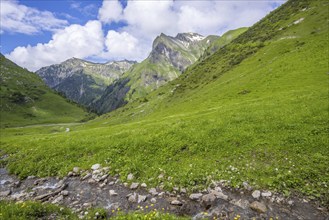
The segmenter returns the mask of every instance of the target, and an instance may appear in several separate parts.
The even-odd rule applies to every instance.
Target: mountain
[[[115,109],[125,104],[129,101],[142,98],[150,92],[178,77],[189,66],[198,60],[198,59],[209,46],[213,42],[219,37],[217,36],[211,36],[205,37],[196,33],[180,33],[175,37],[168,36],[163,33],[155,39],[152,46],[152,50],[146,59],[132,68],[123,75],[122,78],[111,85],[107,88],[101,98],[93,104],[94,108],[100,113],[104,113]]]
[[[114,80],[119,79],[123,73],[127,71],[130,67],[137,62],[124,60],[124,61],[109,62],[104,64],[94,63],[75,58],[72,58],[60,64],[57,64],[42,68],[36,72],[46,83],[50,87],[63,94],[69,99],[74,101],[82,105],[87,106],[102,95],[106,87],[111,84]]]
[[[0,92],[1,106],[0,104],[1,127],[21,126],[30,124],[47,123],[72,122],[83,120],[89,114],[75,104],[69,102],[58,94],[56,94],[47,87],[39,76],[20,67],[0,54],[1,64]]]

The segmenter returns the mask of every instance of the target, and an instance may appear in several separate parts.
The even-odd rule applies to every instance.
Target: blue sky
[[[231,0],[223,1],[204,0],[196,1],[176,1],[172,0],[152,1],[85,0],[81,1],[75,0],[61,0],[57,1],[49,0],[1,0],[1,36],[1,52],[8,58],[20,65],[34,71],[44,66],[62,62],[72,57],[98,62],[127,59],[140,61],[146,58],[151,49],[154,38],[162,33],[173,36],[182,32],[196,32],[203,35],[215,34],[220,35],[229,30],[246,26],[250,26],[286,1],[282,0],[246,1],[235,1]]]

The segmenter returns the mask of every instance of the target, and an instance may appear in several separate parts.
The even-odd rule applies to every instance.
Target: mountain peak
[[[201,41],[201,40],[205,39],[205,37],[197,33],[187,32],[189,33],[178,33],[175,38],[182,41],[189,42]]]

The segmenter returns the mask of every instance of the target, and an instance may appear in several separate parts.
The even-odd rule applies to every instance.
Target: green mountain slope
[[[133,173],[139,182],[146,182],[148,186],[161,186],[169,190],[176,186],[183,186],[192,191],[206,188],[214,180],[226,180],[229,185],[240,188],[245,180],[255,188],[264,188],[284,193],[288,196],[291,192],[300,193],[322,201],[327,207],[329,203],[329,196],[327,188],[329,180],[329,154],[328,79],[328,3],[320,1],[304,1],[290,0],[228,44],[197,65],[190,68],[179,77],[146,96],[145,100],[132,102],[83,126],[76,126],[68,139],[66,134],[52,135],[50,130],[41,130],[49,135],[45,140],[36,130],[32,139],[30,135],[15,136],[15,132],[27,133],[31,130],[6,130],[6,137],[1,142],[5,153],[14,153],[7,161],[9,169],[23,177],[34,173],[41,176],[52,174],[64,175],[76,165],[86,169],[95,163],[111,166],[111,173],[119,173],[124,181],[128,173]],[[45,146],[57,146],[45,150]],[[156,178],[163,173],[164,179]]]
[[[59,95],[52,92],[43,82],[38,76],[18,66],[6,58],[1,53],[1,76],[0,80],[1,116],[1,127],[21,126],[24,125],[44,123],[51,123],[76,122],[81,120],[87,116],[86,112],[75,104],[69,102]]]
[[[105,91],[100,99],[93,103],[92,108],[101,113],[106,113],[124,105],[127,103],[137,99],[144,100],[147,94],[165,84],[175,79],[183,73],[187,67],[194,65],[201,56],[204,58],[212,54],[221,47],[229,43],[248,28],[241,28],[239,29],[230,31],[226,33],[221,37],[213,36],[204,37],[195,33],[179,33],[176,37],[172,37],[162,34],[154,40],[152,50],[147,59],[136,65],[124,74],[121,79],[109,86]]]
[[[137,62],[124,60],[125,61],[109,62],[104,64],[94,63],[75,58],[72,58],[60,64],[57,64],[42,68],[36,72],[46,83],[50,87],[64,94],[67,98],[76,102],[84,106],[88,106],[103,94],[106,87],[121,77],[123,73],[127,71],[130,67]]]

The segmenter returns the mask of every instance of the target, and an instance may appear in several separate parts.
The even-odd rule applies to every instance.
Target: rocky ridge
[[[75,58],[71,58],[61,63],[42,68],[36,72],[45,82],[48,86],[65,95],[67,98],[85,106],[87,106],[96,99],[100,97],[104,91],[106,87],[114,81],[120,78],[123,73],[127,71],[130,67],[137,62],[127,60],[110,62],[103,64],[90,62]]]

